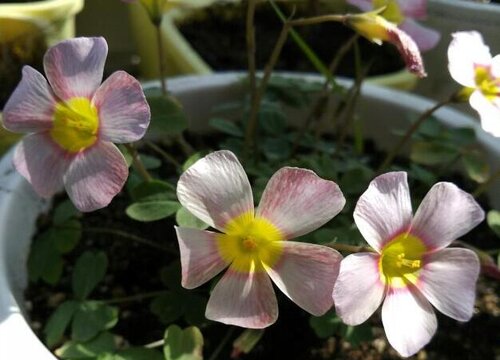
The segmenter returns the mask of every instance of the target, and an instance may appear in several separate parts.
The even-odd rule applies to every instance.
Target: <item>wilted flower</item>
[[[128,167],[122,154],[113,143],[128,143],[142,138],[149,124],[150,112],[140,84],[136,79],[122,71],[115,72],[101,85],[105,60],[107,53],[107,44],[104,38],[77,38],[58,43],[47,51],[44,58],[44,67],[47,78],[28,65],[23,68],[23,78],[5,106],[3,115],[4,127],[13,132],[32,133],[24,138],[17,147],[14,156],[15,167],[32,185],[36,192],[43,197],[49,197],[64,186],[75,206],[82,211],[91,211],[106,206],[121,189],[128,176]]]
[[[177,186],[177,193],[181,204],[200,219],[222,233],[185,228],[176,228],[180,248],[182,269],[182,285],[186,288],[195,288],[211,279],[227,267],[229,268],[212,291],[206,310],[207,318],[225,323],[250,328],[263,328],[275,322],[278,315],[277,301],[269,277],[295,303],[313,315],[321,315],[330,309],[333,303],[331,296],[341,257],[337,251],[323,246],[286,240],[306,234],[322,225],[338,214],[345,204],[345,200],[339,188],[334,182],[321,179],[313,171],[297,168],[285,167],[276,172],[270,180],[263,194],[259,207],[255,211],[251,187],[246,174],[234,154],[229,151],[217,151],[196,162],[181,176]]]
[[[345,323],[356,326],[368,319],[382,303],[382,321],[389,342],[402,356],[409,356],[415,353],[430,341],[437,328],[437,320],[431,304],[444,314],[460,321],[468,321],[472,315],[475,296],[475,285],[479,272],[479,260],[473,251],[461,248],[445,248],[454,240],[468,232],[484,219],[484,212],[472,197],[451,183],[442,182],[434,185],[423,200],[413,218],[412,214],[411,201],[405,172],[392,172],[380,176],[372,181],[367,191],[360,197],[354,212],[354,219],[361,233],[376,253],[360,253],[349,255],[342,261],[339,275],[333,291],[336,311]]]
[[[422,20],[426,18],[427,14],[426,4],[428,0],[413,0],[409,1],[401,0],[348,0],[348,2],[365,12],[386,7],[379,15],[395,25],[409,35],[415,42],[422,53],[435,47],[439,41],[440,35],[437,31],[430,29],[419,24],[416,20]]]
[[[425,77],[426,74],[420,52],[416,44],[410,36],[400,29],[394,24],[386,20],[376,12],[371,12],[353,15],[346,15],[346,24],[352,28],[362,36],[375,43],[381,45],[383,41],[389,42],[396,46],[404,61],[408,70],[420,77]]]
[[[500,54],[492,57],[490,53],[489,47],[484,44],[483,39],[480,33],[473,31],[468,32],[458,32],[453,34],[453,39],[448,49],[449,70],[453,79],[465,87],[461,94],[466,94],[471,106],[479,113],[481,120],[481,124],[484,130],[491,133],[496,137],[500,137]]]

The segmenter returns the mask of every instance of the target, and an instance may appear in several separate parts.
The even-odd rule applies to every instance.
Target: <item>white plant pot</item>
[[[442,100],[460,87],[450,76],[448,70],[447,50],[451,40],[451,34],[458,31],[467,31],[474,30],[478,31],[483,35],[485,43],[489,45],[493,56],[500,53],[500,4],[491,4],[462,0],[429,0],[427,7],[429,12],[424,24],[440,32],[441,39],[437,47],[423,55],[428,77],[417,85],[417,92],[427,97]],[[474,113],[471,109],[470,113]]]
[[[23,292],[27,284],[26,262],[37,216],[47,208],[48,202],[40,199],[33,192],[30,186],[12,167],[12,150],[0,161],[0,360],[53,360],[57,359],[44,346],[31,330],[23,313]],[[419,114],[433,105],[430,101],[410,94],[372,85],[364,85],[358,108],[359,118],[368,120],[363,125],[365,134],[376,141],[384,149],[394,143],[395,137],[387,130],[407,126],[411,115]],[[225,73],[205,76],[190,76],[171,79],[169,83],[170,90],[183,104],[190,122],[190,129],[195,132],[206,132],[210,130],[206,120],[213,104],[240,99],[243,94],[242,73]],[[452,109],[443,108],[436,112],[435,117],[446,126],[455,127],[469,126],[476,130],[480,144],[486,152],[488,160],[494,169],[500,168],[500,143],[490,135],[483,132],[474,120]],[[489,195],[494,206],[500,207],[500,193],[491,191]],[[287,76],[301,77],[311,81],[319,81],[323,78],[313,75],[292,75]],[[299,116],[290,114],[291,121],[297,123]]]

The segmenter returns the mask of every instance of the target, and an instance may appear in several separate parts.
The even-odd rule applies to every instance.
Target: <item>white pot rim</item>
[[[21,296],[26,283],[25,263],[36,217],[47,207],[47,202],[39,200],[25,180],[15,172],[11,163],[13,151],[11,150],[0,162],[0,359],[5,360],[23,359],[52,360],[56,359],[34,334],[22,314]],[[242,72],[230,72],[207,75],[178,77],[169,80],[169,90],[186,105],[191,101],[198,105],[193,111],[202,111],[206,117],[206,112],[198,94],[203,93],[213,102],[237,94],[244,88],[240,80],[246,74]],[[432,106],[434,102],[415,95],[373,85],[367,84],[362,87],[362,96],[367,99],[371,112],[373,107],[390,105],[399,108],[404,104],[406,109],[418,113]],[[441,108],[434,116],[444,124],[452,127],[469,126],[475,129],[480,143],[495,162],[496,168],[500,167],[500,142],[490,135],[485,133],[473,119],[455,110],[448,108]],[[288,73],[281,73],[286,76],[311,81],[321,81],[322,77],[317,75]],[[150,82],[143,85],[147,87],[159,85],[159,82]],[[22,254],[14,259],[13,254]],[[344,85],[350,81],[341,80]],[[191,108],[185,106],[188,113]],[[194,118],[196,114],[188,114]]]

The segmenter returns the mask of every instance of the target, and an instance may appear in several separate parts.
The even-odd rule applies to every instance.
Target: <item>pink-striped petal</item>
[[[389,172],[375,178],[370,184],[368,188],[360,197],[354,211],[354,220],[359,230],[367,242],[376,250],[380,251],[386,242],[390,241],[394,236],[408,229],[410,225],[412,217],[412,210],[406,172]]]
[[[117,71],[110,76],[98,89],[95,94],[93,99],[93,103],[99,111],[100,129],[100,135],[102,140],[118,143],[124,143],[137,141],[143,137],[148,127],[150,119],[150,110],[140,83],[133,77],[123,71]]]
[[[344,323],[355,326],[361,324],[369,318],[381,304],[385,293],[385,286],[380,279],[378,263],[381,255],[367,253],[351,254],[343,259],[340,266],[340,272],[334,287],[333,296],[337,315],[341,318]]]
[[[458,188],[456,185],[446,182],[440,182],[433,186],[422,201],[416,213],[411,226],[411,232],[423,240],[430,251],[444,248],[456,239],[468,232],[484,220],[484,212],[471,195]]]
[[[340,263],[342,256],[336,251],[330,248],[318,245],[294,242],[283,242],[283,252],[278,263],[271,268],[266,268],[268,274],[281,291],[286,294],[289,298],[303,309],[316,316],[320,316],[327,312],[333,305],[332,293],[334,284],[338,275]]]
[[[267,327],[275,322],[278,316],[278,305],[268,274],[262,271],[256,272],[245,273],[232,270],[231,266],[214,288],[209,299],[205,315],[208,319],[224,323],[230,325],[234,325],[247,328],[254,328],[258,329]]]
[[[481,65],[479,66],[489,67],[491,60],[490,48],[484,44],[481,34],[475,31],[470,31],[468,32],[457,32],[452,34],[453,38],[448,49],[448,64],[449,71],[453,79],[462,85],[468,87],[476,87],[475,79],[475,75],[476,66]]]
[[[492,101],[488,99],[478,90],[473,92],[469,99],[470,104],[479,114],[481,121],[481,126],[483,130],[490,133],[496,137],[500,137],[500,96],[497,104]]]
[[[475,292],[476,283],[480,270],[480,264],[477,255],[471,250],[459,248],[448,248],[426,256],[424,265],[416,285],[429,302],[441,312],[446,315],[460,321],[468,321],[472,316],[474,308]]]
[[[14,132],[38,132],[50,129],[53,121],[52,117],[54,108],[56,101],[52,92],[45,78],[36,70],[29,66],[23,66],[22,79],[8,100],[3,110],[3,123],[5,128]]]
[[[13,161],[17,170],[33,187],[36,193],[42,197],[49,198],[58,191],[63,189],[63,176],[67,169],[71,161],[71,157],[63,152],[56,144],[51,141],[49,135],[45,133],[39,133],[25,136],[16,147]]]
[[[100,37],[96,38],[89,38],[81,37],[63,41],[50,48],[46,53],[44,57],[44,67],[46,75],[56,95],[63,100],[67,100],[74,97],[84,97],[91,99],[100,84],[102,80],[104,65],[108,50],[107,44],[104,38]]]
[[[257,216],[266,218],[273,224],[278,227],[287,239],[300,236],[316,229],[327,222],[341,211],[345,204],[345,199],[337,184],[331,181],[325,180],[316,175],[313,171],[299,168],[284,167],[276,172],[269,181],[262,196],[257,212]]]
[[[76,207],[80,210],[86,212],[102,208],[108,205],[116,194],[121,190],[128,176],[128,168],[125,160],[119,149],[112,143],[99,141],[87,150],[76,155],[70,165],[67,172],[64,177],[64,184],[70,198]]]
[[[217,234],[213,232],[189,228],[175,227],[180,250],[180,257],[182,268],[182,285],[184,288],[191,289],[198,287],[211,279],[223,270],[228,265],[219,254],[215,237]]]
[[[356,7],[360,9],[361,11],[366,12],[371,10],[373,6],[371,0],[347,0],[347,3]]]
[[[421,52],[425,52],[435,47],[439,41],[441,36],[439,32],[430,28],[421,25],[415,21],[411,19],[407,19],[399,25],[399,28],[406,32],[415,42]]]
[[[388,289],[386,297],[382,307],[382,321],[388,341],[395,350],[404,357],[410,356],[416,353],[428,343],[436,331],[437,327],[437,321],[435,313],[430,304],[417,290],[410,286],[402,289]]]
[[[427,15],[427,0],[398,0],[398,4],[401,10],[405,17],[416,19],[424,19]]]
[[[388,41],[394,45],[398,50],[405,63],[407,70],[421,78],[427,76],[419,48],[413,39],[405,32],[398,27],[388,22],[386,30],[388,37]]]
[[[177,195],[181,204],[194,215],[209,225],[219,230],[223,231],[226,223],[239,215],[249,212],[253,215],[254,207],[252,192],[248,178],[243,168],[234,154],[229,151],[224,150],[214,152],[197,161],[182,174],[177,185]]]

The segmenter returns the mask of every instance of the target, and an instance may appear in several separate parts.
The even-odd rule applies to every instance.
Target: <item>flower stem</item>
[[[103,234],[114,235],[151,247],[171,254],[178,255],[177,251],[163,246],[156,243],[152,241],[130,233],[128,232],[116,229],[96,227],[84,227],[82,231],[90,233]]]
[[[138,294],[130,296],[123,297],[110,299],[108,300],[100,300],[107,304],[116,304],[128,302],[139,301],[161,295],[168,292],[168,290],[160,290],[158,291],[150,292]]]
[[[126,144],[124,145],[131,156],[132,156],[133,162],[134,167],[143,178],[144,180],[148,182],[153,180],[153,178],[149,173],[140,159],[139,155],[135,147],[131,144]]]
[[[400,140],[388,154],[382,163],[379,167],[377,171],[378,174],[382,173],[389,166],[390,166],[393,160],[402,148],[411,137],[422,124],[428,118],[436,111],[442,107],[449,104],[449,103],[453,102],[453,98],[449,96],[449,98],[437,103],[432,107],[428,109],[420,115],[418,119],[409,127],[405,134]]]
[[[154,151],[158,153],[161,157],[162,156],[165,161],[175,166],[175,167],[180,169],[182,166],[175,158],[175,157],[171,155],[160,147],[148,140],[145,144]]]
[[[164,345],[165,341],[164,339],[161,339],[144,345],[145,348],[156,348]]]
[[[165,65],[165,61],[163,49],[162,35],[161,26],[161,22],[157,24],[155,24],[156,36],[158,51],[159,70],[161,87],[162,93],[165,97],[167,94],[167,85]]]
[[[230,326],[224,337],[212,354],[208,360],[215,360],[219,359],[219,355],[223,348],[224,348],[231,337],[236,327]]]
[[[476,189],[472,194],[474,198],[478,197],[486,191],[496,180],[500,179],[500,169],[499,169],[491,175],[490,176],[487,181],[479,185]]]
[[[340,251],[353,253],[366,252],[374,252],[376,251],[372,248],[368,246],[357,246],[344,244],[335,242],[334,242],[324,244],[323,245],[334,249]]]

